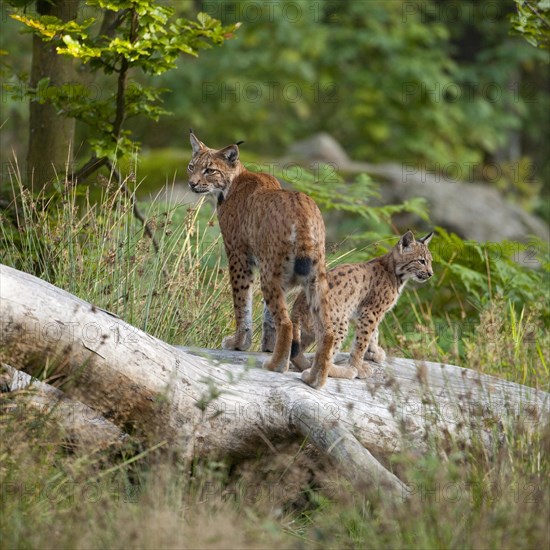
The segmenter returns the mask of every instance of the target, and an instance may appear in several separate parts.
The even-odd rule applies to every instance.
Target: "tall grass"
[[[547,520],[550,510],[550,432],[546,424],[527,429],[523,422],[502,426],[499,445],[489,454],[482,444],[434,441],[425,456],[405,450],[391,457],[391,466],[408,484],[407,498],[392,509],[382,494],[375,500],[348,486],[305,441],[279,448],[276,456],[258,451],[258,457],[244,461],[192,461],[169,450],[124,448],[114,451],[72,448],[53,416],[21,407],[16,394],[0,394],[0,548],[114,548],[118,547],[155,548],[544,548],[550,543]],[[87,189],[65,187],[58,197],[33,197],[13,178],[14,211],[1,213],[0,246],[1,262],[36,275],[173,344],[219,347],[222,335],[231,332],[233,320],[230,291],[219,232],[209,204],[172,205],[156,201],[140,203],[160,245],[158,255],[132,212],[132,199],[121,192],[109,177],[101,181],[101,198],[92,201]],[[544,328],[545,304],[525,298],[522,307],[501,293],[474,304],[457,279],[450,279],[450,290],[460,306],[441,309],[441,301],[424,290],[409,288],[407,306],[398,304],[384,324],[384,338],[389,352],[443,361],[452,359],[466,366],[546,389],[550,378],[546,349],[548,341]],[[441,336],[442,326],[452,332],[466,318],[472,328],[445,345]],[[258,322],[261,309],[257,298],[255,316]]]
[[[348,485],[304,441],[286,448],[277,445],[278,455],[259,453],[257,457],[240,463],[205,461],[191,463],[175,453],[145,450],[137,461],[131,449],[114,454],[86,449],[70,450],[54,419],[34,411],[14,412],[15,397],[7,395],[0,399],[3,408],[0,459],[0,548],[246,548],[506,548],[546,548],[550,540],[547,520],[550,509],[550,429],[543,425],[528,433],[521,423],[504,426],[501,445],[490,453],[474,439],[470,446],[434,444],[427,454],[417,456],[412,449],[392,456],[393,467],[408,484],[397,507],[386,502],[383,493],[375,499]]]
[[[174,343],[213,346],[218,344],[220,327],[229,327],[232,321],[231,302],[226,272],[222,267],[222,242],[211,215],[198,204],[169,205],[153,202],[140,205],[159,242],[160,252],[156,254],[151,241],[132,212],[132,198],[127,196],[109,179],[102,179],[101,197],[91,202],[88,189],[70,188],[60,198],[32,197],[20,184],[14,191],[16,209],[9,220],[6,214],[0,227],[0,247],[3,263],[33,274],[123,318],[128,322],[158,337]]]

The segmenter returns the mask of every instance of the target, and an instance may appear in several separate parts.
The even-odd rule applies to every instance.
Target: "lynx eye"
[[[212,174],[217,171],[216,170],[211,168],[205,168],[203,171],[204,174],[207,175]]]
[[[419,259],[420,264],[425,265],[426,265],[426,263],[425,259]]]
[[[187,168],[188,172],[193,172],[194,170],[194,165],[191,163],[189,163]]]

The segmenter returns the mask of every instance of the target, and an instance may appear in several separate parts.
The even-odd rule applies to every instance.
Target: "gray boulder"
[[[548,240],[550,236],[549,227],[544,221],[527,212],[517,205],[506,200],[496,188],[486,183],[470,183],[454,181],[446,181],[442,176],[413,169],[409,166],[395,163],[378,165],[350,160],[341,146],[329,134],[323,133],[292,145],[288,155],[307,163],[323,162],[332,163],[338,171],[348,175],[366,172],[381,183],[381,191],[384,202],[391,203],[398,203],[413,197],[424,197],[429,204],[431,222],[456,233],[463,238],[483,242],[498,242],[504,240],[527,242],[532,235]],[[412,217],[407,217],[400,220],[403,225],[422,225],[421,221]]]
[[[327,133],[318,133],[307,139],[297,142],[290,147],[288,155],[294,159],[310,162],[320,162],[334,165],[339,168],[340,166],[349,164],[351,161],[342,146],[331,136]]]

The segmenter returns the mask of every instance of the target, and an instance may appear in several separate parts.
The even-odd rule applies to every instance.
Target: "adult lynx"
[[[355,338],[350,355],[349,365],[343,366],[331,365],[330,376],[343,378],[366,377],[369,373],[369,366],[363,363],[363,359],[384,362],[385,352],[378,344],[378,327],[385,314],[395,305],[407,281],[411,279],[420,282],[428,280],[433,274],[431,263],[432,259],[428,246],[432,238],[433,232],[417,241],[409,230],[388,253],[364,263],[341,265],[328,272],[330,317],[335,337],[334,350],[338,351],[347,333],[350,320],[355,321],[356,331]],[[309,362],[302,353],[313,341],[312,335],[315,330],[315,321],[311,316],[304,294],[300,294],[296,299],[292,312],[293,332],[294,330],[291,362],[301,370],[309,368]]]
[[[252,296],[253,268],[258,267],[260,274],[261,288],[266,305],[274,320],[276,337],[272,358],[265,366],[270,370],[284,372],[288,369],[292,340],[292,327],[285,296],[287,290],[298,285],[304,289],[304,299],[315,320],[317,351],[312,367],[303,371],[302,378],[307,384],[317,388],[323,386],[328,375],[334,339],[328,310],[328,288],[325,263],[325,229],[323,219],[314,201],[305,194],[283,190],[275,178],[267,174],[249,172],[240,161],[238,145],[234,144],[219,150],[208,148],[191,132],[190,137],[193,155],[188,167],[190,188],[194,193],[215,195],[217,199],[217,213],[228,259],[236,323],[236,333],[223,339],[222,346],[226,349],[246,350],[251,346],[252,328]]]

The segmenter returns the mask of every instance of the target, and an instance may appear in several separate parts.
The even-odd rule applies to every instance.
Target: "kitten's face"
[[[193,149],[193,156],[188,165],[187,169],[189,176],[189,186],[192,191],[199,194],[214,194],[219,198],[225,196],[234,178],[239,172],[240,164],[238,160],[239,153],[237,145],[232,145],[220,150],[209,149],[191,133],[191,142]]]
[[[425,237],[416,240],[410,231],[403,235],[393,250],[393,255],[395,263],[396,275],[404,282],[411,279],[420,282],[424,282],[433,276],[432,262],[432,257],[428,245],[434,233],[431,233]]]

